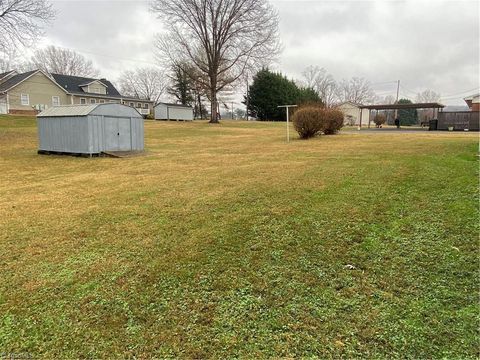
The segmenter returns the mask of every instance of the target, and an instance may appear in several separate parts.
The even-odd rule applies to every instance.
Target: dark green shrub
[[[324,134],[327,135],[335,134],[343,127],[344,119],[343,113],[339,110],[335,109],[323,109],[322,124],[322,129]]]
[[[301,139],[307,139],[313,137],[319,133],[322,129],[322,115],[323,111],[320,107],[307,106],[297,109],[292,117],[292,121],[295,129],[298,133]]]

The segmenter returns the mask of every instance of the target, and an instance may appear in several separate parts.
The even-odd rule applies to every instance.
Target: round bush
[[[383,114],[376,114],[373,120],[377,127],[381,127],[386,121],[386,116]]]
[[[343,113],[339,110],[335,109],[323,109],[324,115],[323,113],[324,120],[322,121],[323,125],[322,129],[324,134],[327,135],[336,134],[343,127],[344,119]]]
[[[311,106],[307,106],[298,109],[294,114],[292,118],[292,121],[295,129],[298,133],[301,139],[307,139],[313,137],[319,133],[323,129],[322,124],[323,123],[322,118],[323,109],[316,107]]]

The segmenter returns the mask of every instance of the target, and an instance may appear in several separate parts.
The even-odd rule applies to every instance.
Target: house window
[[[29,104],[29,94],[21,94],[21,105],[28,106]]]
[[[80,98],[80,104],[86,104],[86,99],[84,98]]]
[[[116,101],[114,100],[109,100],[110,103],[116,103]]]
[[[52,106],[59,106],[60,104],[60,97],[58,96],[52,96]]]
[[[147,103],[144,104],[144,109],[148,109],[149,107]]]
[[[130,101],[129,106],[134,107],[134,103],[132,101],[131,103]]]
[[[95,104],[96,103],[96,99],[90,99],[90,104]]]
[[[101,99],[100,98],[99,103],[103,103],[101,104],[105,103],[105,100]]]
[[[137,108],[141,108],[141,103],[137,103]]]

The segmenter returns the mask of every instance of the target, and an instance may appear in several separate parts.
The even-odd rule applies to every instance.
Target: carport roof
[[[364,109],[377,110],[390,110],[413,109],[418,109],[439,108],[443,108],[446,106],[445,105],[438,103],[413,103],[409,104],[394,104],[372,105],[364,105],[360,107]]]

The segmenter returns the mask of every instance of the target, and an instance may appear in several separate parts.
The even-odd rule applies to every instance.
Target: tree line
[[[167,29],[155,37],[155,58],[159,66],[148,66],[124,71],[118,79],[119,88],[126,95],[158,102],[162,96],[168,95],[180,103],[194,107],[196,116],[203,117],[209,113],[210,122],[219,122],[220,105],[228,103],[228,97],[244,84],[247,78],[254,76],[254,81],[245,98],[249,115],[264,119],[281,119],[282,115],[276,106],[289,103],[319,102],[328,107],[346,101],[365,104],[379,101],[368,80],[357,77],[337,81],[324,69],[318,66],[310,66],[302,72],[302,79],[298,81],[290,80],[280,73],[272,72],[267,68],[278,58],[281,51],[278,30],[279,16],[273,6],[266,0],[153,0],[150,4],[150,10],[162,21],[169,24]],[[16,60],[18,46],[30,46],[43,34],[43,27],[55,19],[55,12],[48,0],[0,0],[0,58],[0,70],[9,70],[14,63],[17,70],[41,69],[47,72],[95,78],[100,74],[92,61],[72,50],[52,46],[36,50],[31,58],[21,63]],[[436,99],[440,96],[430,90],[418,95],[422,99]],[[382,102],[393,102],[392,97],[385,97]],[[211,107],[207,112],[206,103]]]

